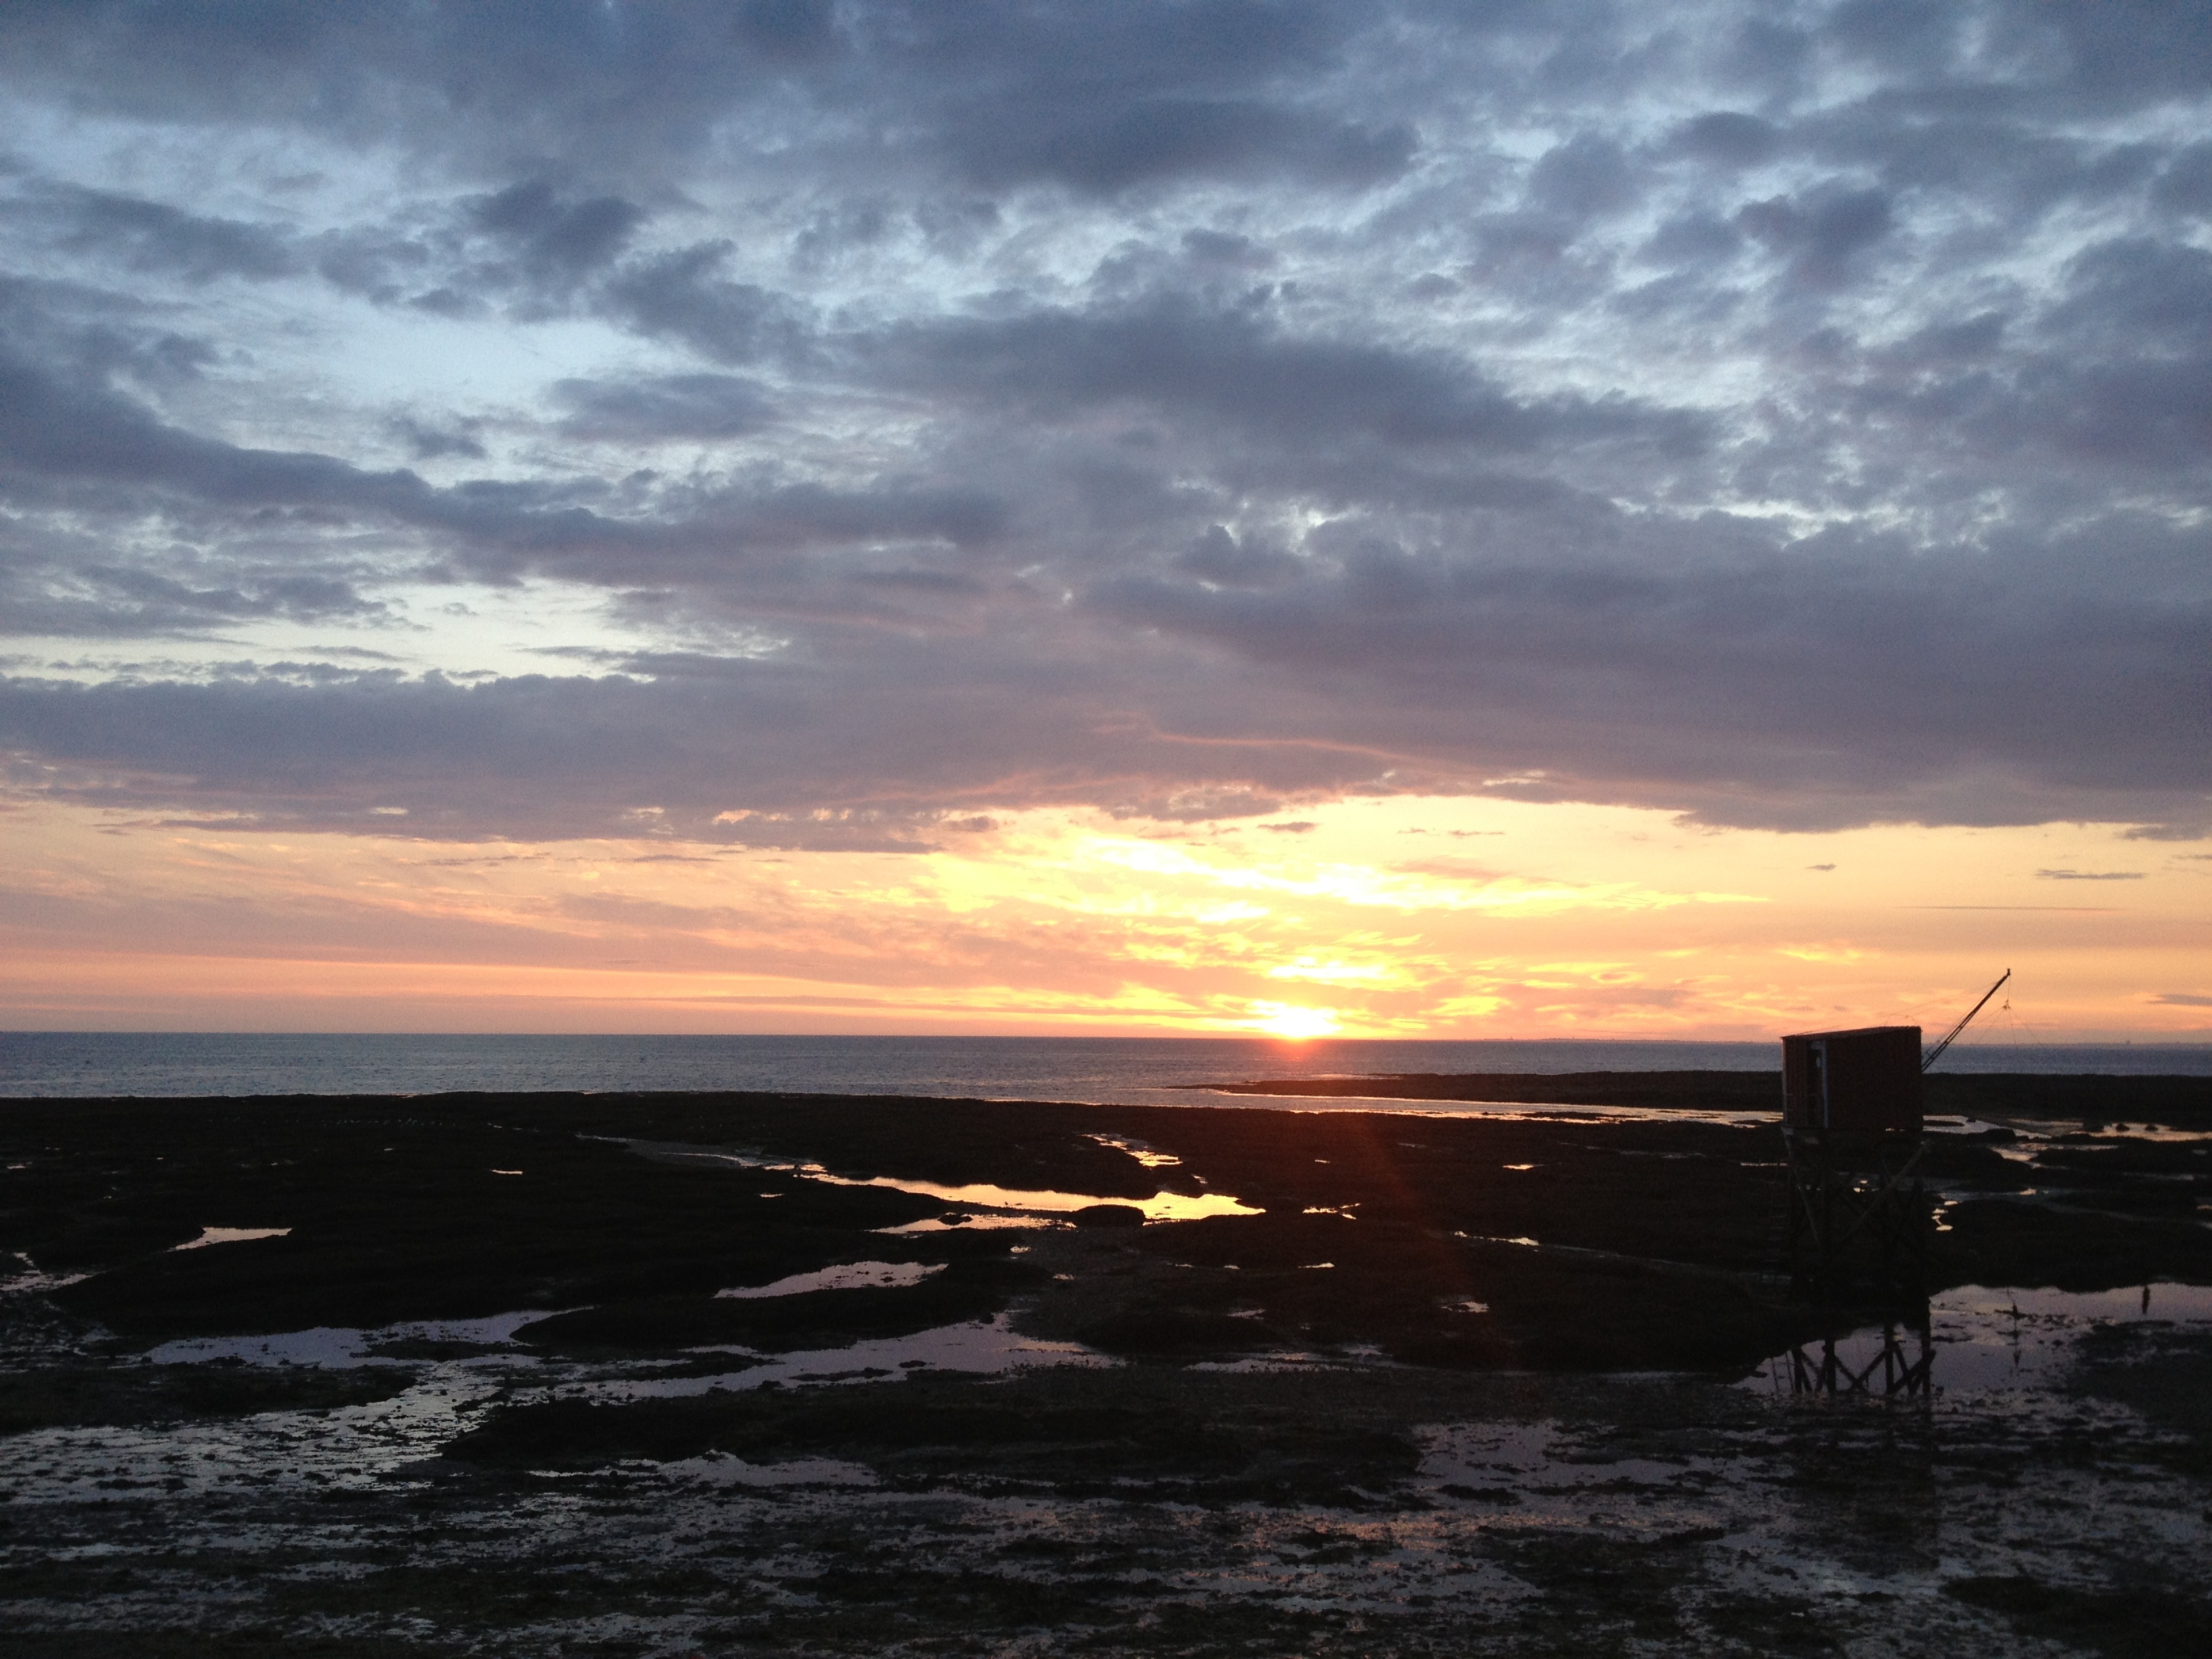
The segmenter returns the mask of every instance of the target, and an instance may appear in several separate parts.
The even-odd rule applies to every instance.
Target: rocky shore
[[[2212,1168],[2205,1079],[1967,1079],[1929,1154],[1940,1208],[1932,1393],[1912,1407],[1791,1400],[1774,1358],[1880,1316],[1793,1304],[1780,1273],[1781,1140],[1739,1073],[1487,1079],[1561,1105],[1494,1115],[702,1094],[13,1102],[0,1109],[0,1248],[21,1258],[0,1307],[0,1620],[34,1653],[351,1653],[1845,1651],[1906,1633],[1962,1651],[2151,1651],[2205,1616],[2212,1300]],[[2007,1316],[1993,1287],[2049,1287],[2009,1313],[2014,1374],[1992,1382]]]

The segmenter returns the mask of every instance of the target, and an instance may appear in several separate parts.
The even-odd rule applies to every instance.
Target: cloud
[[[217,575],[236,578],[220,586],[204,586],[156,572],[125,567],[76,566],[74,592],[41,593],[9,579],[15,574],[0,567],[0,617],[12,631],[59,636],[130,637],[206,635],[228,623],[276,618],[299,623],[381,617],[388,607],[368,598],[342,575],[266,568],[223,572]]]
[[[1797,198],[1777,197],[1747,204],[1735,216],[1737,227],[1789,260],[1792,279],[1807,287],[1827,289],[1845,281],[1855,256],[1882,240],[1893,228],[1888,197],[1878,189],[1853,189],[1832,183]]]
[[[2201,791],[2208,778],[2192,704],[2169,693],[2192,675],[2206,635],[2203,606],[2118,598],[2140,585],[2124,577],[2094,612],[2063,582],[2036,596],[2031,554],[1994,568],[1980,557],[1901,557],[1877,544],[1815,551],[1723,522],[1705,526],[1708,544],[1734,544],[1734,557],[1666,568],[1656,544],[1638,558],[1483,559],[1376,539],[1353,542],[1288,586],[1254,591],[1132,575],[1101,590],[1092,601],[1133,622],[1231,651],[1287,680],[1303,677],[1338,688],[1348,710],[1388,708],[1400,754],[1472,759],[1459,709],[1481,708],[1491,773],[1547,765],[1547,790],[1606,792],[1598,777],[1626,780],[1641,766],[1671,778],[1677,799],[1717,820],[1817,827],[1844,799],[1907,817],[1970,813],[1961,799],[1938,804],[1943,777],[1977,771],[1984,810],[2012,813],[2006,798],[2031,778],[2125,789]],[[2141,721],[2094,759],[2073,732],[2126,705]],[[1340,714],[1329,730],[1373,743],[1382,732]],[[2077,700],[2088,684],[2106,701],[2093,712]],[[2154,546],[2137,550],[2147,572],[2163,562]],[[1925,714],[1941,705],[1951,723],[1939,730]],[[2107,653],[2124,637],[2129,668]],[[2113,541],[2114,573],[2129,562]]]
[[[717,364],[755,362],[775,349],[792,345],[801,337],[803,325],[799,310],[785,297],[755,283],[729,280],[720,274],[735,250],[728,243],[707,243],[660,253],[630,264],[607,284],[604,299],[610,311],[641,333],[672,338]]]
[[[1518,398],[1472,367],[1445,355],[1285,332],[1247,310],[1220,311],[1168,299],[1130,309],[1039,311],[1002,319],[945,319],[905,327],[854,346],[862,363],[901,386],[997,404],[1017,403],[1050,418],[1126,402],[1177,416],[1226,419],[1279,441],[1301,447],[1362,436],[1401,445],[1452,445],[1514,453],[1548,444],[1621,441],[1694,450],[1704,434],[1694,414],[1649,407],[1629,398],[1592,399],[1569,393],[1538,399]]]
[[[2180,150],[2165,163],[2152,190],[2153,199],[2160,205],[2179,214],[2201,216],[2212,212],[2212,142],[2203,142]]]
[[[262,281],[291,274],[301,264],[293,238],[284,227],[196,215],[164,204],[100,191],[61,189],[33,204],[57,222],[58,247],[74,254],[105,256],[131,270],[179,276],[194,283],[228,276]]]
[[[1585,131],[1548,150],[1530,169],[1527,196],[1533,207],[1579,221],[1615,212],[1632,205],[1638,198],[1637,181],[1625,154],[1618,144]]]
[[[1169,179],[1262,179],[1279,175],[1327,186],[1363,186],[1387,181],[1406,170],[1417,142],[1413,130],[1401,123],[1370,126],[1318,117],[1253,100],[1180,98],[1142,100],[1080,121],[1030,128],[994,119],[955,129],[952,150],[969,176],[985,185],[1048,179],[1087,191],[1110,192]]]
[[[62,769],[45,787],[75,799],[254,812],[270,828],[350,823],[372,805],[405,805],[392,832],[435,837],[631,833],[630,811],[641,797],[663,805],[665,827],[686,836],[767,845],[921,848],[947,828],[948,802],[1092,803],[1104,769],[1118,780],[1106,798],[1133,813],[1266,814],[1280,799],[1248,787],[1234,801],[1213,787],[1224,763],[1291,792],[1333,792],[1362,775],[1360,758],[1255,744],[1200,750],[1159,742],[1142,731],[1101,732],[1094,685],[1047,662],[999,663],[985,684],[940,661],[880,644],[837,672],[771,660],[719,665],[713,674],[656,678],[507,677],[470,684],[376,672],[331,673],[312,684],[275,673],[200,684],[118,683],[93,686],[17,678],[0,684],[0,747],[38,752]],[[1018,791],[1006,787],[1007,767],[1026,775]]]
[[[2043,868],[2036,871],[2036,877],[2043,879],[2072,881],[2123,881],[2144,879],[2144,872],[2087,872],[2065,868]]]
[[[659,376],[629,381],[561,380],[554,384],[551,392],[571,410],[562,425],[572,435],[602,440],[647,442],[670,439],[709,440],[734,437],[758,428],[774,418],[775,404],[759,382],[731,375],[696,374]]]
[[[1304,568],[1293,555],[1267,545],[1256,536],[1240,540],[1225,527],[1218,524],[1210,526],[1175,561],[1175,568],[1209,583],[1240,586],[1264,586],[1294,579]]]
[[[1686,120],[1668,137],[1668,148],[1672,153],[1697,159],[1709,164],[1739,168],[1767,161],[1782,147],[1782,131],[1768,120],[1738,111],[1711,111]]]
[[[406,443],[415,458],[420,461],[459,457],[479,460],[487,459],[488,451],[471,429],[481,423],[464,421],[445,428],[427,424],[410,416],[399,416],[392,421],[392,431]]]
[[[107,5],[99,1],[0,17],[0,74],[20,107],[0,290],[0,612],[20,636],[205,642],[242,665],[9,684],[8,741],[64,769],[58,785],[304,821],[404,804],[398,834],[597,823],[649,800],[689,832],[922,842],[998,809],[1065,801],[1186,820],[1299,811],[1334,792],[1429,790],[1658,805],[1716,824],[2122,821],[2170,839],[2203,822],[2212,647],[2212,265],[2200,242],[2212,49],[2171,9],[1850,3],[1793,14],[1717,0],[1657,13],[1537,1],[1487,9],[1237,0],[999,5]],[[432,626],[462,582],[542,595],[528,647],[594,674],[515,675],[471,625]],[[308,623],[420,647],[383,678],[283,673]],[[106,149],[63,142],[61,112],[117,135]]]
[[[582,200],[562,200],[545,181],[532,180],[514,185],[471,204],[470,217],[477,227],[508,247],[535,277],[573,280],[609,263],[624,247],[646,216],[642,209],[618,197],[607,194]]]

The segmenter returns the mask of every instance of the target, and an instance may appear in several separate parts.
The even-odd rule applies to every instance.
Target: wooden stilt
[[[1795,1292],[1825,1304],[1869,1303],[1894,1305],[1926,1300],[1933,1223],[1932,1206],[1919,1173],[1926,1146],[1919,1133],[1839,1131],[1784,1126],[1790,1190],[1784,1243]]]

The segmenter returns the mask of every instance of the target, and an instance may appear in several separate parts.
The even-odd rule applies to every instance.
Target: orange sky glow
[[[2104,7],[1457,7],[1133,0],[1117,4],[520,6],[295,7],[284,28],[137,1],[0,10],[0,1011],[16,1029],[1741,1038],[1881,1020],[1944,1029],[2009,967],[1978,1041],[2212,1041],[2212,94],[2188,28],[2106,27]]]
[[[939,835],[933,852],[773,851],[669,838],[457,843],[154,820],[33,800],[9,809],[11,915],[0,957],[0,1020],[17,1029],[106,1029],[1272,1035],[1288,1036],[1764,1038],[1786,1030],[1897,1021],[1943,1028],[2005,967],[2015,976],[1977,1030],[1984,1042],[2212,1037],[2212,982],[2203,944],[2212,914],[2212,856],[2198,844],[2130,840],[2114,825],[1932,830],[1891,826],[1814,835],[1699,829],[1652,811],[1465,798],[1377,798],[1198,826],[1041,809]]]

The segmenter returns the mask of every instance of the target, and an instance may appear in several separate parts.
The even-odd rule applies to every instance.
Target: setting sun
[[[1303,1007],[1269,1002],[1255,1002],[1252,1006],[1256,1018],[1249,1024],[1255,1029],[1291,1041],[1334,1036],[1341,1028],[1334,1009]]]

